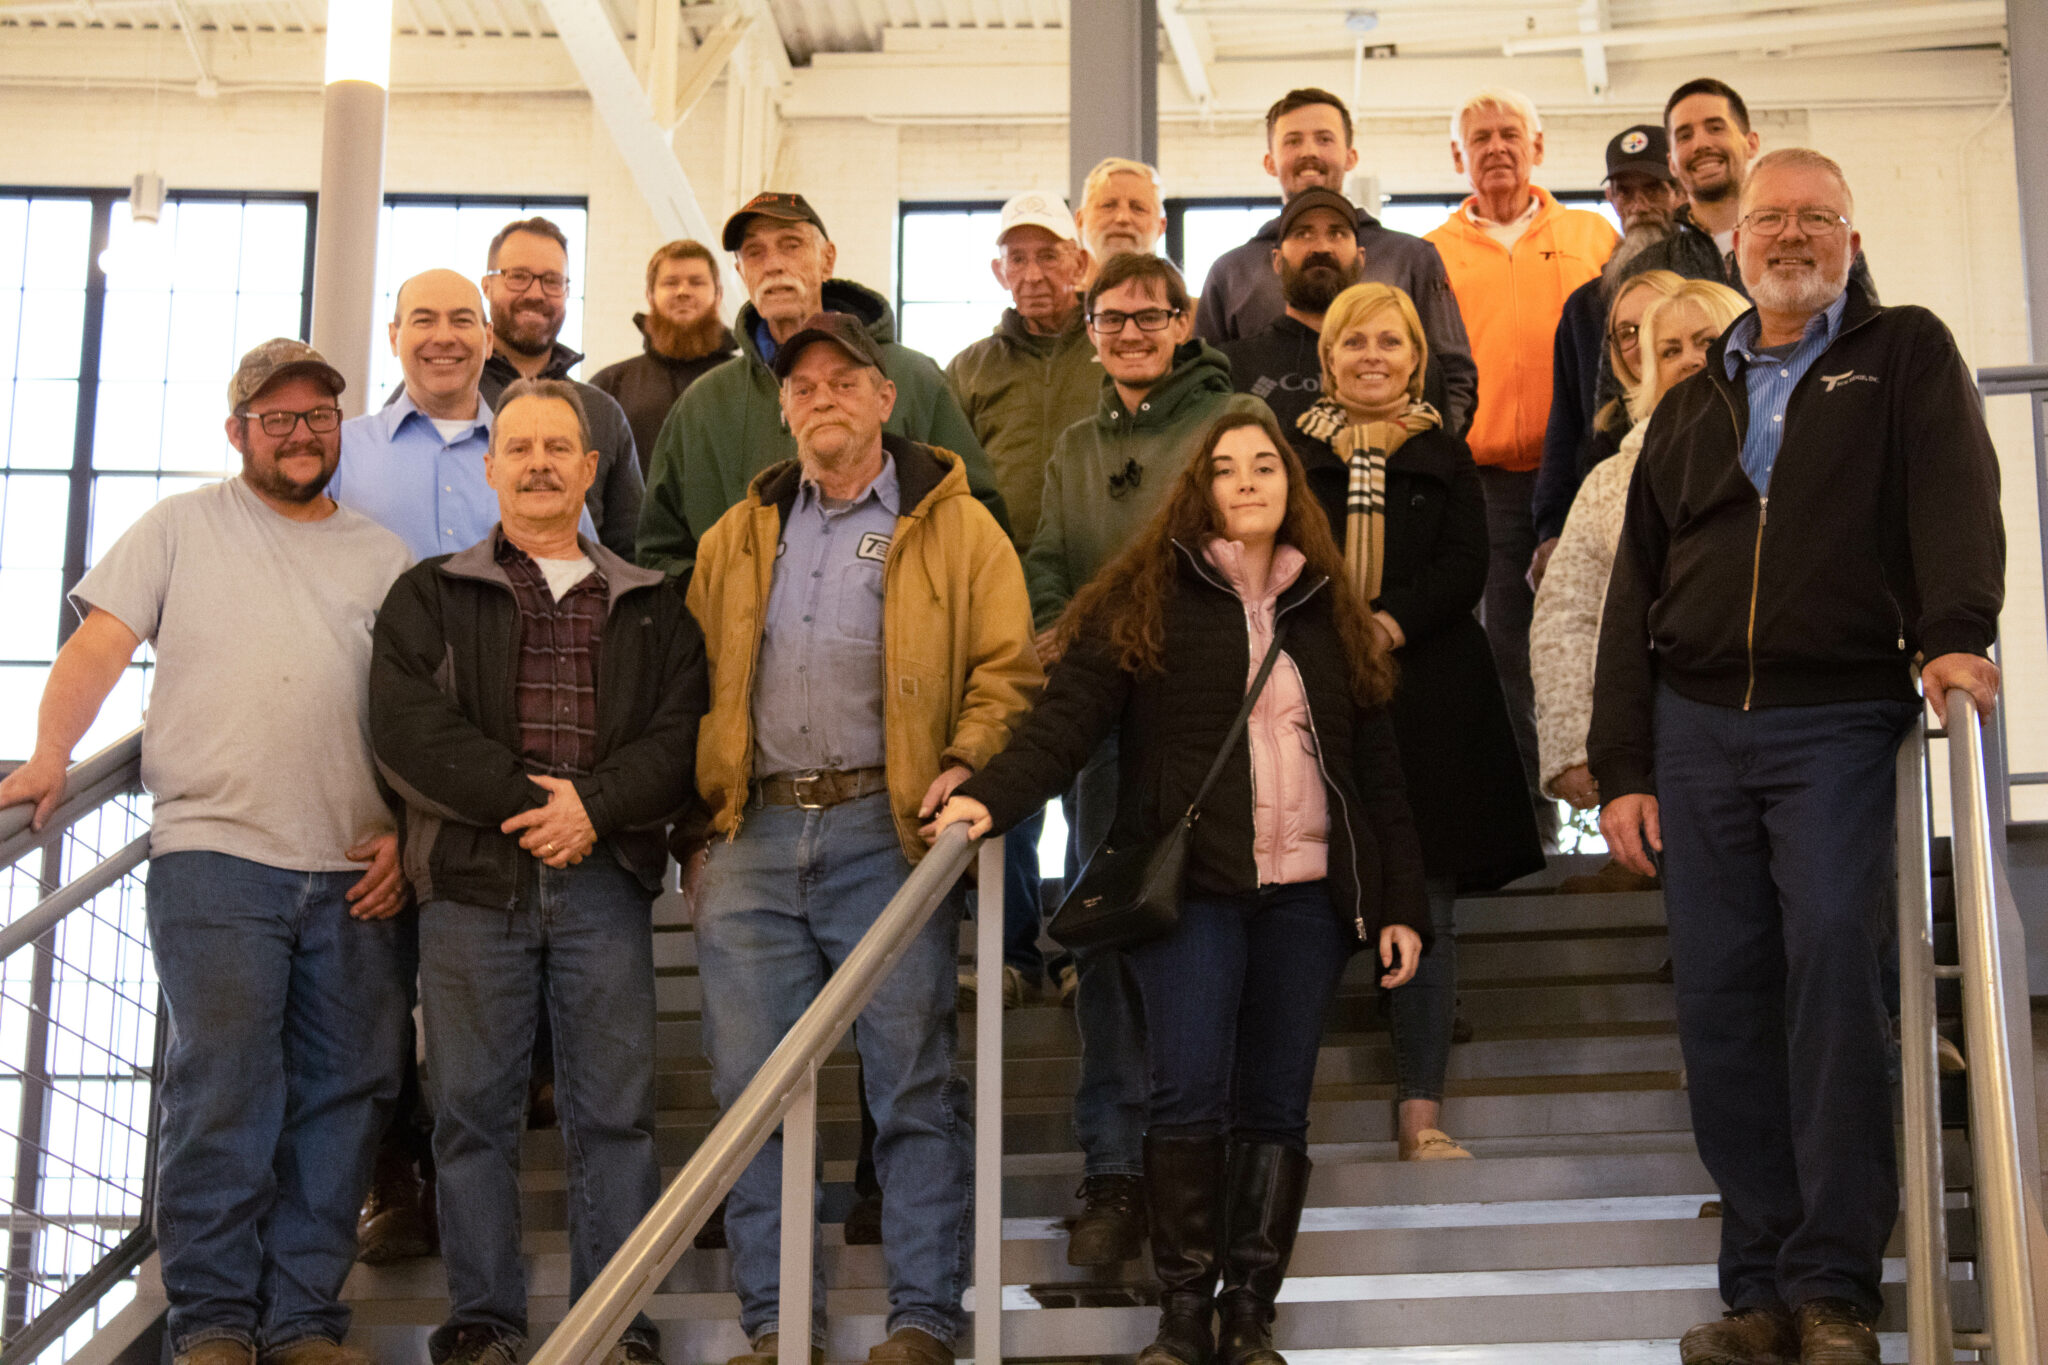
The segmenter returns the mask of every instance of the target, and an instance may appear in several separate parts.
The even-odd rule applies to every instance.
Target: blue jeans
[[[1356,939],[1332,905],[1325,880],[1275,885],[1242,896],[1187,895],[1175,929],[1127,951],[1141,990],[1150,1046],[1150,1124],[1183,1136],[1234,1135],[1238,1140],[1275,1143],[1305,1153],[1309,1103],[1325,1018]]]
[[[845,961],[910,874],[886,792],[815,810],[750,803],[737,839],[712,844],[703,873],[696,930],[704,995],[704,1036],[718,1104],[729,1109],[837,967]],[[955,1073],[958,898],[936,911],[876,992],[853,1026],[865,1091],[877,1125],[875,1158],[883,1193],[882,1237],[889,1281],[888,1331],[912,1326],[948,1342],[960,1332],[972,1241],[971,1174],[973,1142],[965,1082]],[[726,1224],[743,1331],[752,1342],[779,1330],[779,1297],[782,1138],[778,1132],[764,1145],[729,1194]],[[812,1341],[823,1346],[826,1301],[822,1255],[814,1258]]]
[[[1456,879],[1432,876],[1425,881],[1433,935],[1413,978],[1403,986],[1382,994],[1388,1013],[1397,1080],[1397,1103],[1409,1099],[1442,1101],[1456,1010],[1457,992],[1454,914]]]
[[[1896,1218],[1898,1186],[1886,1065],[1889,1025],[1879,978],[1892,939],[1886,928],[1894,835],[1894,756],[1918,703],[1882,701],[1740,710],[1695,702],[1661,688],[1654,710],[1656,780],[1664,845],[1663,872],[1681,1039],[1697,1146],[1723,1198],[1720,1291],[1735,1309],[1839,1296],[1872,1313],[1878,1310],[1883,1251]]]
[[[146,883],[147,918],[169,1018],[170,1035],[163,1082],[156,1220],[173,1353],[219,1338],[272,1349],[315,1338],[340,1341],[352,1317],[338,1297],[356,1254],[356,1218],[368,1188],[375,1144],[398,1090],[414,952],[412,913],[374,922],[350,919],[345,894],[361,873],[288,871],[213,851],[170,852],[149,861]]]
[[[1083,1154],[1085,1175],[1142,1175],[1142,1140],[1147,1124],[1145,1023],[1136,984],[1130,976],[1126,951],[1111,946],[1073,950],[1078,980],[1074,1006],[1082,1053],[1074,1112],[1074,1132]],[[1088,762],[1075,784],[1072,805],[1073,841],[1083,862],[1099,847],[1114,821],[1118,791],[1118,742],[1113,734]]]
[[[1043,832],[1044,814],[1043,808],[1009,831],[1004,840],[1004,962],[1022,972],[1028,983],[1036,983],[1043,977],[1045,965],[1039,943],[1041,928],[1040,877],[1038,845]]]
[[[658,1198],[661,1189],[654,1120],[655,1009],[650,894],[601,841],[585,862],[559,870],[528,860],[513,908],[431,900],[420,911],[420,995],[438,1180],[438,1218],[450,1298],[449,1318],[428,1342],[432,1359],[444,1357],[459,1329],[477,1327],[523,1342],[527,1325],[518,1176],[533,1044],[542,1009],[546,1010],[554,1044],[555,1098],[567,1163],[571,1302],[581,1295]],[[642,1314],[625,1335],[653,1344],[656,1331]]]

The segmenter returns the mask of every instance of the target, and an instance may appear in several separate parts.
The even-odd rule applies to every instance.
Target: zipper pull
[[[1361,913],[1355,913],[1354,920],[1358,938],[1363,943],[1368,941],[1367,929]]]
[[[1768,517],[1768,496],[1760,496],[1760,527],[1767,525]]]

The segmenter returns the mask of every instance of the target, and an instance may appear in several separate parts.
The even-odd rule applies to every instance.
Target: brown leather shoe
[[[888,1339],[871,1348],[868,1355],[869,1365],[954,1365],[955,1355],[951,1345],[918,1328],[904,1327],[893,1332]]]
[[[1780,1308],[1760,1307],[1726,1313],[1721,1319],[1695,1325],[1679,1340],[1681,1365],[1796,1365],[1800,1356],[1800,1341],[1791,1315]]]
[[[261,1365],[374,1365],[373,1359],[362,1351],[318,1337],[300,1340],[281,1348],[267,1349],[261,1355]]]
[[[358,1218],[359,1259],[365,1264],[382,1265],[433,1254],[438,1247],[432,1182],[421,1178],[411,1160],[396,1152],[379,1151],[373,1185]]]
[[[1798,1357],[1799,1365],[1878,1365],[1881,1359],[1878,1338],[1866,1317],[1846,1300],[1828,1297],[1808,1301],[1797,1308],[1795,1318],[1800,1345]]]
[[[1077,1267],[1119,1266],[1140,1255],[1145,1234],[1141,1179],[1137,1175],[1086,1176],[1078,1192],[1085,1205],[1073,1223],[1067,1254],[1067,1264]]]
[[[766,1333],[754,1344],[751,1352],[729,1358],[727,1365],[779,1365],[779,1333]],[[814,1345],[810,1352],[811,1365],[824,1365],[824,1350]]]
[[[175,1355],[173,1365],[254,1365],[254,1352],[249,1344],[234,1339],[214,1338],[198,1344],[186,1352]]]

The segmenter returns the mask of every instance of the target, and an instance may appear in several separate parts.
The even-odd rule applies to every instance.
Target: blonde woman
[[[1644,310],[1639,332],[1639,379],[1628,395],[1628,410],[1635,421],[1616,454],[1593,468],[1580,488],[1536,599],[1530,639],[1543,790],[1583,810],[1598,807],[1599,795],[1587,764],[1586,743],[1591,714],[1598,635],[1610,570],[1620,535],[1627,491],[1653,410],[1667,391],[1703,367],[1708,348],[1749,305],[1738,292],[1712,281],[1685,281]],[[1650,883],[1612,863],[1596,875],[1597,889],[1637,889]]]

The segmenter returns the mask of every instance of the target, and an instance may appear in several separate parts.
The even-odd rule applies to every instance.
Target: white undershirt
[[[475,425],[474,419],[437,419],[429,418],[445,443],[453,443]]]
[[[542,571],[554,599],[558,602],[573,588],[593,571],[595,567],[591,558],[586,555],[571,559],[535,558],[535,562]]]
[[[1719,251],[1724,258],[1734,249],[1735,229],[1714,233],[1714,240]]]
[[[1511,222],[1499,223],[1485,217],[1478,212],[1476,205],[1467,210],[1469,219],[1490,237],[1511,253],[1514,247],[1527,231],[1541,207],[1541,200],[1532,193],[1528,207]]]

